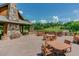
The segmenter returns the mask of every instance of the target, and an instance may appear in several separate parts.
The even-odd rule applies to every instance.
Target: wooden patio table
[[[48,41],[47,44],[55,49],[60,50],[61,51],[71,47],[72,46],[65,43],[60,42],[56,40],[52,41]]]

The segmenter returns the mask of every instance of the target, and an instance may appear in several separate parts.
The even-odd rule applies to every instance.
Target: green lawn
[[[48,27],[50,28],[46,28],[42,31],[49,32],[62,32],[64,30],[60,28],[62,27]]]

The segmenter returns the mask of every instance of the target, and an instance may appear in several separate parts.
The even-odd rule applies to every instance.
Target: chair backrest
[[[64,43],[68,44],[72,44],[71,43],[69,40],[65,40]]]
[[[46,41],[50,41],[50,37],[46,36]]]
[[[43,40],[47,39],[46,38],[46,35],[43,35]]]

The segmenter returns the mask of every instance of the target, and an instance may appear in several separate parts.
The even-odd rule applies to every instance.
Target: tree
[[[65,23],[64,26],[65,29],[69,29],[69,30],[74,32],[75,31],[79,31],[79,21],[70,21],[72,22]]]

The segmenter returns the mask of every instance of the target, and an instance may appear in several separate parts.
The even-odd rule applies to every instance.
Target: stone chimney
[[[10,38],[20,36],[21,35],[20,30],[20,25],[15,23],[13,24],[14,23],[10,23],[9,22],[8,27],[7,31],[8,29],[7,33]],[[18,17],[18,12],[16,7],[16,3],[10,3],[8,7],[8,13],[9,13],[8,18],[11,22],[12,21],[18,22],[19,18]]]
[[[9,20],[19,21],[18,20],[18,14],[16,6],[16,3],[10,3],[9,6]]]

